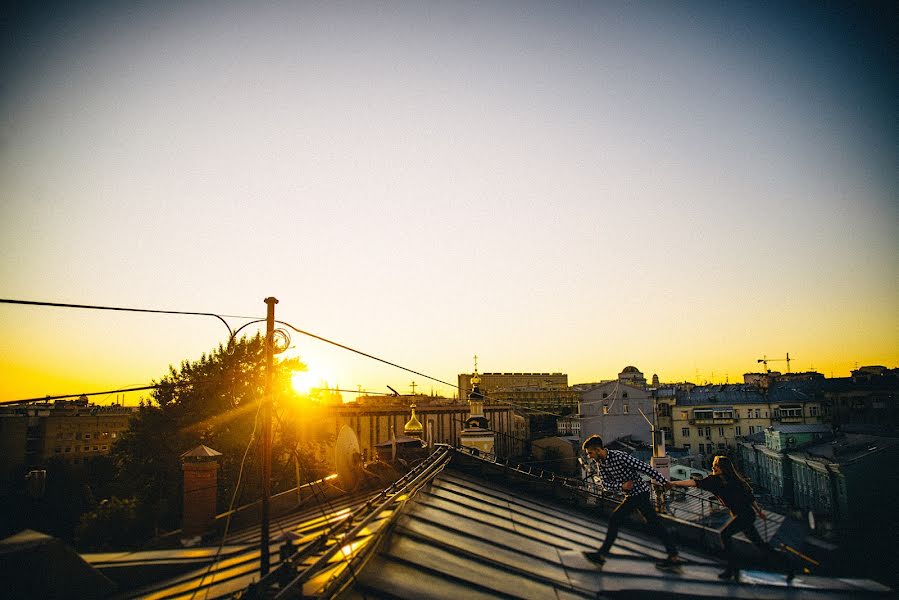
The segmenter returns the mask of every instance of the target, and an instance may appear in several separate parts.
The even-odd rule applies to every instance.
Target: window
[[[606,404],[604,404],[602,408],[603,415],[604,414],[609,414],[609,406]]]
[[[741,434],[741,428],[740,426],[736,426],[735,429],[735,434],[736,436],[740,436]]]
[[[689,437],[690,431],[690,429],[685,427],[686,428],[682,428],[682,436],[685,437]]]
[[[818,407],[816,406],[810,406],[809,409],[810,416],[818,416]]]
[[[781,406],[775,413],[776,416],[785,417],[802,417],[802,406],[788,405],[790,406]]]
[[[698,445],[698,450],[700,454],[704,454],[705,452],[705,444],[701,443],[699,444]]]
[[[718,434],[720,437],[724,437],[724,429],[723,427],[719,427],[718,430]]]
[[[755,433],[756,431],[756,426],[749,425],[749,434],[751,435]]]
[[[84,433],[83,435],[83,439],[88,440],[86,439],[91,439],[91,434],[89,433]]]
[[[760,409],[755,409],[755,418],[760,418]]]
[[[710,438],[711,436],[711,429],[710,427],[706,427],[705,430],[705,437]]]
[[[691,450],[691,444],[687,443],[685,444],[683,444],[684,449],[688,454]]]

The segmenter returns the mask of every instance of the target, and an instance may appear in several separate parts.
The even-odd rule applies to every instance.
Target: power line
[[[340,348],[405,371],[431,380],[456,389],[459,389],[457,385],[453,384],[403,366],[343,344],[303,330],[291,324],[284,321],[276,320],[275,322],[288,327],[301,334],[335,346]]]
[[[154,389],[170,388],[195,384],[191,383],[185,382],[183,383],[172,383],[154,384],[143,386],[118,389],[106,391],[83,393],[78,393],[25,399],[0,401],[0,405],[6,405],[21,404],[54,400],[64,399],[83,396],[91,396],[106,395],[116,393],[121,393]]]
[[[61,303],[6,299],[0,299],[0,303],[24,305],[118,311],[165,314],[171,314],[214,317],[220,320],[228,329],[231,338],[236,334],[222,317],[246,319],[258,319],[254,317],[231,315],[221,315],[209,312],[177,311],[154,309]],[[456,385],[385,359],[313,333],[301,329],[285,321],[275,320],[276,323],[286,326],[298,333],[365,357],[447,386],[461,392],[462,388]],[[485,400],[491,400],[504,403],[519,409],[551,416],[564,417],[563,415],[485,396]],[[43,400],[57,398],[50,397],[29,400],[9,401],[0,404],[9,404]],[[87,395],[97,395],[116,392],[101,392]],[[61,398],[67,398],[78,394],[61,395]],[[128,391],[140,391],[139,390],[119,390],[119,392]],[[151,389],[150,386],[143,389]]]
[[[234,335],[230,326],[223,317],[243,319],[254,319],[258,317],[248,317],[232,315],[221,315],[209,312],[176,311],[170,310],[152,309],[95,305],[89,305],[35,301],[8,299],[0,299],[0,304],[9,304],[54,307],[99,310],[133,312],[163,314],[188,315],[193,316],[207,316],[219,319],[226,327],[231,335]]]

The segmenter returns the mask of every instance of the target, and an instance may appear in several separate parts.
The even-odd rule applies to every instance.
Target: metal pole
[[[272,421],[271,417],[272,401],[272,394],[275,306],[279,302],[275,297],[265,298],[267,309],[265,347],[265,358],[266,366],[264,396],[261,411],[263,431],[261,452],[262,478],[262,511],[260,561],[260,570],[261,576],[268,575],[270,564],[269,540],[271,480]]]

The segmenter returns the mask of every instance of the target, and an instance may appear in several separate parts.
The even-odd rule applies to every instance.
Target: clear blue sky
[[[890,3],[843,7],[841,3],[602,3],[546,2],[130,3],[93,2],[7,8],[0,119],[0,297],[264,316],[264,297],[277,296],[279,319],[451,382],[479,355],[481,371],[565,371],[572,383],[610,378],[629,363],[664,380],[739,380],[763,355],[796,357],[792,367],[842,376],[857,363],[899,366],[896,19]],[[226,339],[224,326],[212,319],[122,315],[0,305],[0,399],[107,389],[159,379],[169,364],[195,358]],[[294,351],[333,386],[407,390],[413,376],[294,335]]]

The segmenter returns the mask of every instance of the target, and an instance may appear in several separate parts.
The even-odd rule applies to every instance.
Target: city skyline
[[[351,395],[343,398],[345,402],[355,399],[355,394],[365,394],[438,395],[452,397],[457,391],[455,385],[450,384],[452,377],[442,379],[432,373],[410,373],[404,369],[414,369],[413,365],[394,364],[388,366],[396,373],[402,373],[412,380],[404,384],[395,382],[396,387],[385,383],[383,389],[359,384],[349,389],[336,381],[340,379],[316,366],[301,372],[296,372],[293,378],[293,388],[302,394],[310,393],[313,389],[339,391]],[[697,369],[693,378],[659,379],[661,385],[683,383],[710,385],[743,383],[743,375],[763,373],[795,373],[819,371],[813,368],[806,369],[790,367],[797,360],[786,353],[784,357],[766,356],[755,361],[757,368],[744,371],[736,379],[725,373],[721,379],[713,370],[708,378]],[[96,404],[137,402],[137,398],[148,398],[151,393],[149,379],[143,384],[136,383],[127,385],[138,389],[132,390],[125,388],[113,390],[83,389],[77,392],[56,392],[52,394],[37,395],[30,398],[0,398],[0,402],[25,399],[38,400],[43,398],[89,396],[89,401]],[[482,375],[499,374],[565,374],[570,386],[617,381],[621,373],[576,379],[566,370],[539,370],[525,371],[513,369],[502,371],[491,371],[482,369],[478,370]],[[619,367],[623,371],[637,367],[648,385],[657,374],[654,370],[647,372],[634,363]],[[300,357],[296,351],[296,345],[291,344],[278,358]],[[478,356],[473,354],[473,369],[460,371],[453,376],[472,373],[478,369]],[[276,326],[281,332],[291,333],[291,324],[279,320]],[[894,368],[876,361],[853,365],[853,369],[876,365]],[[170,367],[179,368],[183,362],[195,360],[200,357],[194,356],[171,363]],[[332,351],[344,352],[363,351],[357,348],[332,348]],[[135,307],[106,307],[118,311],[127,311]],[[384,357],[372,356],[366,359],[383,362]],[[819,373],[829,378],[840,375]],[[331,340],[336,346],[341,342]],[[142,308],[137,311],[153,310]],[[152,378],[158,380],[162,375]]]
[[[884,5],[850,6],[637,3],[627,6],[525,3],[411,3],[304,5],[238,3],[127,7],[109,1],[74,6],[49,4],[8,9],[8,43],[0,63],[6,84],[0,100],[0,298],[264,317],[266,296],[278,297],[277,317],[305,330],[449,382],[472,369],[474,353],[483,372],[565,372],[571,384],[613,378],[626,364],[666,381],[741,381],[763,356],[779,360],[790,352],[792,371],[816,370],[828,377],[846,376],[858,365],[899,366],[899,281],[895,48]],[[227,341],[227,331],[213,318],[0,305],[0,401],[142,386]],[[448,388],[295,333],[290,354],[308,362],[312,377],[346,389],[406,390],[413,378],[423,391],[452,394]]]

